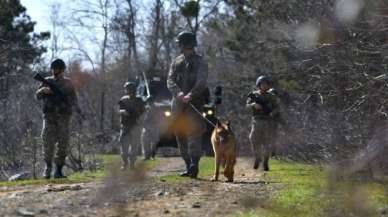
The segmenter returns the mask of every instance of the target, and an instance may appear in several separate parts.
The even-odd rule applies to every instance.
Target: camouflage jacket
[[[268,118],[270,117],[270,113],[272,113],[272,117],[276,117],[280,114],[279,111],[279,104],[278,104],[276,95],[273,94],[269,92],[255,91],[251,91],[248,95],[246,106],[251,111],[254,118]],[[263,109],[259,110],[255,109],[254,104],[256,103],[261,105]]]
[[[127,95],[125,95],[118,102],[120,111],[121,110],[125,110],[128,114],[124,114],[120,113],[120,121],[122,125],[127,126],[131,126],[136,124],[138,119],[143,113],[145,110],[145,105],[143,101],[140,97],[135,97]]]
[[[208,71],[208,67],[206,63],[200,55],[194,53],[192,56],[186,57],[182,54],[175,58],[171,65],[167,80],[167,86],[170,91],[175,98],[179,92],[183,92],[185,95],[191,93],[192,97],[192,104],[203,104],[204,98],[204,92],[207,86]]]
[[[36,93],[36,98],[43,102],[42,110],[45,115],[50,114],[68,115],[69,116],[72,114],[73,110],[78,104],[76,91],[73,84],[69,78],[63,76],[56,79],[52,76],[49,76],[44,79],[54,84],[61,90],[65,97],[66,103],[58,97],[53,94],[45,94],[38,91]],[[45,84],[41,84],[38,89],[46,86]]]

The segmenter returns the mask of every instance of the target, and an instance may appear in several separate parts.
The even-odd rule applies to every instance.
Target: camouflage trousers
[[[268,161],[271,155],[272,149],[272,147],[276,141],[277,132],[277,128],[278,126],[277,122],[272,119],[258,119],[253,118],[252,121],[252,126],[251,131],[249,137],[255,157],[260,161],[264,159],[264,161]]]
[[[176,119],[174,129],[177,141],[178,147],[180,151],[182,158],[186,161],[194,158],[199,159],[202,154],[202,136],[206,129],[206,125],[200,114],[198,114],[188,105],[184,105],[177,103],[175,104],[173,103],[172,111]],[[196,107],[200,111],[202,106],[196,106]]]
[[[138,154],[139,147],[140,141],[140,127],[138,126],[123,126],[122,124],[121,128],[119,141],[121,146],[121,156],[124,164],[128,164],[128,158],[131,163],[134,163]]]
[[[141,138],[141,142],[143,149],[143,151],[145,158],[154,157],[152,156],[156,149],[156,144],[158,143],[159,139],[159,134],[158,129],[150,129],[144,128],[142,129]]]
[[[43,120],[43,126],[41,135],[43,142],[43,154],[45,162],[52,162],[54,156],[55,148],[56,150],[54,161],[56,165],[64,166],[67,154],[70,134],[69,126],[70,124],[70,116],[68,115],[45,114]],[[57,144],[57,148],[55,147]]]

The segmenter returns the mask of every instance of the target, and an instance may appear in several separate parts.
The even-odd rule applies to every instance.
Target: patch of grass
[[[282,187],[275,192],[271,192],[271,196],[265,206],[249,211],[237,214],[240,217],[252,217],[256,216],[277,217],[293,217],[328,216],[334,214],[334,216],[377,216],[377,209],[388,205],[388,193],[386,185],[372,182],[363,182],[351,180],[343,180],[334,182],[329,180],[329,171],[321,166],[281,161],[277,160],[270,160],[271,171],[264,176],[265,181],[272,183],[279,183]]]
[[[201,157],[200,166],[199,177],[202,178],[212,176],[214,172],[214,158],[212,157],[203,157],[202,159]]]
[[[115,165],[119,166],[121,159],[119,155],[97,155],[94,157],[98,160],[102,160],[103,168],[95,171],[87,171],[77,172],[69,175],[67,179],[52,179],[48,180],[44,179],[35,179],[15,181],[4,181],[0,182],[0,187],[20,186],[33,185],[61,184],[81,183],[85,182],[89,182],[99,180],[106,177],[108,173],[107,173],[110,166]],[[155,167],[159,162],[157,159],[156,160],[144,162],[144,169],[151,169]],[[138,162],[140,163],[140,159]]]
[[[0,182],[0,187],[4,187],[19,186],[38,185],[57,184],[77,183],[77,181],[75,181],[68,179],[55,179],[57,180],[52,179],[48,180],[44,179],[33,179],[29,180],[11,181],[4,181]]]
[[[214,158],[212,157],[202,157],[200,161],[200,163],[199,168],[200,166],[199,174],[198,178],[208,178],[213,174],[214,168]],[[176,174],[173,175],[168,175],[159,177],[158,180],[163,182],[172,183],[179,183],[191,181],[192,179],[188,177],[181,177]]]

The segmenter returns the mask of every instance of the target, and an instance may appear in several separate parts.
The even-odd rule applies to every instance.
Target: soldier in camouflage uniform
[[[126,82],[124,86],[126,91],[126,95],[121,98],[119,102],[119,109],[121,125],[120,137],[119,141],[121,146],[121,155],[123,163],[121,169],[124,170],[128,167],[128,162],[130,167],[130,168],[134,168],[135,163],[137,155],[137,150],[139,149],[140,139],[140,128],[138,125],[138,120],[140,116],[141,116],[145,109],[144,103],[141,98],[136,96],[136,84],[132,82]]]
[[[257,79],[256,84],[257,90],[250,93],[247,100],[246,107],[251,110],[253,115],[251,132],[249,136],[255,156],[254,170],[258,168],[263,159],[263,167],[264,171],[269,171],[269,167],[268,162],[271,155],[271,147],[274,143],[276,139],[279,116],[279,108],[276,96],[270,92],[270,83],[269,79],[265,76],[261,76]]]
[[[172,105],[172,111],[175,122],[175,132],[181,155],[186,165],[186,171],[179,175],[184,176],[189,176],[192,178],[196,178],[198,174],[198,166],[201,156],[202,136],[206,129],[206,126],[201,116],[195,112],[192,106],[201,111],[205,102],[204,92],[207,86],[208,68],[202,57],[195,53],[194,47],[197,45],[196,36],[190,32],[181,32],[177,38],[177,42],[182,54],[175,58],[171,65],[167,80],[167,86],[173,96]]]
[[[67,178],[62,174],[62,169],[64,165],[68,147],[70,130],[69,131],[70,122],[73,110],[77,105],[77,94],[71,80],[64,76],[64,72],[66,67],[65,63],[60,59],[55,59],[51,65],[51,70],[52,76],[46,77],[45,79],[54,84],[62,91],[65,97],[66,101],[61,100],[58,96],[56,96],[50,88],[43,84],[38,89],[36,93],[37,99],[43,101],[43,126],[42,133],[44,162],[47,164],[43,174],[44,178],[49,179],[51,175],[53,155],[54,155],[55,146],[57,143],[57,149],[54,160],[56,166],[54,174],[54,178]]]

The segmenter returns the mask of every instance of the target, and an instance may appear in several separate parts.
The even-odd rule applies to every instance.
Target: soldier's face
[[[56,77],[60,76],[63,72],[65,70],[61,69],[52,69],[51,71],[53,76]]]
[[[189,54],[190,54],[194,51],[193,47],[189,46],[186,45],[186,46],[182,44],[179,44],[179,46],[181,53],[186,54],[184,55]]]
[[[135,93],[135,91],[131,89],[126,89],[125,92],[127,95],[134,95]]]
[[[264,91],[268,91],[270,88],[270,84],[269,86],[268,82],[262,82],[259,87],[260,90]]]

